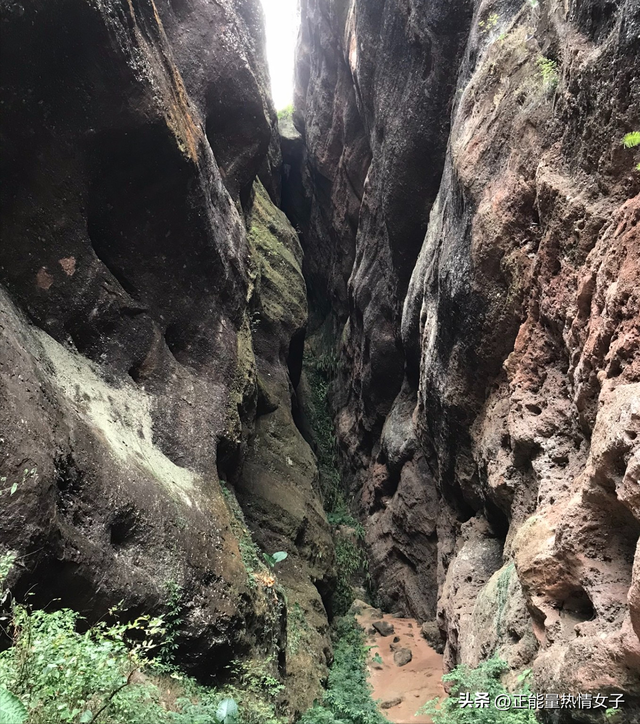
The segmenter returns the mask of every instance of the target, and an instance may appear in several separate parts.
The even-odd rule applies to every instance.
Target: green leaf
[[[216,713],[217,718],[220,720],[221,724],[235,724],[238,714],[238,706],[234,699],[230,698],[224,698],[219,704]]]
[[[11,488],[10,491],[10,495],[13,495],[16,491],[18,487],[18,483],[14,483]]]
[[[268,565],[272,568],[275,566],[275,559],[270,555],[265,552],[263,552],[263,556]]]
[[[19,699],[7,690],[0,687],[0,724],[21,724],[27,719],[27,710]]]
[[[288,557],[288,553],[284,551],[276,551],[272,557],[275,564],[284,560]]]
[[[640,131],[637,131],[626,134],[621,141],[625,148],[633,148],[640,145]]]
[[[87,724],[92,721],[93,717],[93,713],[89,710],[85,710],[82,714],[79,719],[79,724]]]

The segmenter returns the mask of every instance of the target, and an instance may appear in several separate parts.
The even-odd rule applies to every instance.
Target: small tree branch
[[[94,724],[98,718],[107,708],[114,696],[129,685],[133,674],[138,670],[135,668],[131,670],[126,680],[122,685],[117,688],[109,695],[104,704],[93,717],[91,720],[91,724]]]

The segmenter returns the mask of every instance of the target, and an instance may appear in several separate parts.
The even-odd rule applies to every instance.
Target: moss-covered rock
[[[258,414],[248,444],[241,474],[233,482],[248,524],[259,547],[270,554],[283,549],[289,557],[277,566],[274,575],[286,594],[287,622],[287,642],[281,664],[286,684],[283,694],[292,712],[303,712],[319,694],[321,680],[326,677],[330,644],[326,611],[320,592],[328,590],[333,574],[334,551],[330,531],[319,494],[317,459],[298,428],[292,415],[293,377],[302,364],[302,342],[307,322],[306,288],[301,269],[302,251],[295,232],[282,212],[275,207],[260,182],[255,182],[252,208],[248,216],[252,289],[249,302],[251,348],[255,361]],[[239,355],[237,379],[252,375],[246,359]],[[250,348],[245,338],[243,345],[245,352]]]

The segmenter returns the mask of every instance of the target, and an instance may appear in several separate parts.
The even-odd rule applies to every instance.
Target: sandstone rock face
[[[640,624],[638,465],[638,412],[640,369],[640,175],[633,169],[638,157],[621,145],[623,134],[640,129],[640,86],[634,81],[640,57],[640,7],[635,3],[486,0],[473,2],[351,2],[338,5],[321,0],[303,1],[295,121],[306,145],[298,157],[306,195],[294,204],[315,284],[333,304],[340,373],[334,393],[336,425],[343,466],[359,499],[371,554],[371,568],[387,608],[437,623],[446,641],[447,666],[500,654],[515,668],[532,667],[539,691],[623,691],[631,721],[639,716]],[[344,193],[346,179],[355,179],[352,195]]]
[[[291,395],[301,363],[307,304],[297,236],[278,209],[280,168],[279,138],[268,87],[259,1],[47,0],[26,3],[4,0],[0,3],[2,112],[2,244],[0,248],[0,470],[4,500],[0,544],[17,555],[8,583],[18,596],[32,589],[37,604],[57,599],[95,620],[122,599],[126,613],[163,611],[169,585],[178,585],[185,607],[180,656],[191,669],[211,674],[234,657],[252,652],[275,657],[297,696],[291,708],[304,708],[315,697],[329,647],[326,614],[316,585],[332,577],[333,552],[327,524],[315,489],[316,461],[291,418]],[[289,602],[308,614],[306,655],[315,657],[312,669],[286,646],[287,620],[283,599],[257,580],[246,559],[246,541],[240,539],[235,495],[261,509],[245,506],[248,525],[261,528],[260,544],[290,553],[281,571]],[[279,481],[277,509],[271,497],[274,476]]]

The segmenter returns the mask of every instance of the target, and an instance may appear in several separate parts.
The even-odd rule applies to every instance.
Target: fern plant
[[[637,131],[628,133],[624,136],[622,140],[622,144],[625,148],[630,149],[640,146],[640,131]],[[640,172],[640,163],[636,164],[636,169]]]
[[[28,714],[27,710],[20,700],[5,688],[0,688],[0,724],[22,724],[26,719]]]

